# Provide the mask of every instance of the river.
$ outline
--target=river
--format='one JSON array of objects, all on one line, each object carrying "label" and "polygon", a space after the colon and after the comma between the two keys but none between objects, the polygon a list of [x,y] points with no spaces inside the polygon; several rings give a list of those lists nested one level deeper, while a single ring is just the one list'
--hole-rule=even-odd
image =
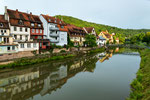
[{"label": "river", "polygon": [[130,92],[130,84],[135,77],[138,70],[140,66],[140,61],[141,59],[139,55],[136,51],[128,49],[122,49],[116,48],[106,52],[83,56],[70,59],[66,59],[62,61],[49,62],[42,64],[40,64],[18,68],[11,70],[0,70],[0,100],[125,100],[129,96]]}]

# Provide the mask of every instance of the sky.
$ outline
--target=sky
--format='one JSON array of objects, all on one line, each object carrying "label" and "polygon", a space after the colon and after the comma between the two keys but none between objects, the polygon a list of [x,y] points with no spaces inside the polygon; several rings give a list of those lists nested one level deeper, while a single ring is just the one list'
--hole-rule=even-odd
[{"label": "sky", "polygon": [[100,24],[103,24],[117,27],[127,29],[150,29],[150,0],[0,0],[0,14],[3,14],[4,12],[4,6],[8,6],[8,9],[12,9],[14,10],[18,9],[19,11],[28,12],[32,12],[32,14],[40,15],[41,14],[47,14],[52,16],[57,15],[63,15],[72,16],[83,20]]}]

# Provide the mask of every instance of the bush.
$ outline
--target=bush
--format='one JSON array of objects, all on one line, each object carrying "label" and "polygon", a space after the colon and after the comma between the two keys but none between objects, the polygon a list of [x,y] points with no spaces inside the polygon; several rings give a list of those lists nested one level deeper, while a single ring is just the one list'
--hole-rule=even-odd
[{"label": "bush", "polygon": [[61,50],[60,53],[65,53],[66,51],[65,50]]}]

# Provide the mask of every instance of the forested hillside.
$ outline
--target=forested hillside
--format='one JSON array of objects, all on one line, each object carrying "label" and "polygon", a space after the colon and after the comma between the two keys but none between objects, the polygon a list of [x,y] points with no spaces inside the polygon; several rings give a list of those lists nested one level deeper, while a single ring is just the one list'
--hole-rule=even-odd
[{"label": "forested hillside", "polygon": [[119,28],[106,25],[98,24],[90,22],[84,21],[80,19],[69,16],[66,16],[58,15],[55,17],[59,17],[57,18],[63,19],[64,22],[68,24],[72,24],[77,26],[80,27],[95,27],[97,34],[98,34],[102,31],[108,30],[110,33],[117,33],[124,34],[126,36],[132,36],[139,33],[143,33],[150,32],[150,29],[137,29],[139,30],[135,29],[137,30],[133,29],[123,29]]}]

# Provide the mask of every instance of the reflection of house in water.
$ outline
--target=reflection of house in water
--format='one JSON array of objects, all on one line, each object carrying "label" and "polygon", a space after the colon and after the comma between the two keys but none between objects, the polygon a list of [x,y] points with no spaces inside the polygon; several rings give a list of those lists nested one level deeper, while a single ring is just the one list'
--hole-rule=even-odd
[{"label": "reflection of house in water", "polygon": [[[63,78],[67,77],[67,66],[63,66],[59,67],[59,70],[55,71],[50,73],[48,77],[44,79],[44,84],[43,88],[40,93],[42,96],[46,94],[51,92],[52,90],[56,88],[62,84],[60,80],[65,79]],[[65,83],[64,81],[63,84]]]},{"label": "reflection of house in water", "polygon": [[105,61],[106,60],[107,60],[112,57],[113,53],[113,50],[109,50],[109,52],[105,53],[101,53],[99,56],[99,60],[101,63]]},{"label": "reflection of house in water", "polygon": [[50,94],[53,92],[51,91],[56,91],[57,89],[62,87],[67,81],[69,79],[76,75],[78,73],[82,71],[90,71],[90,72],[94,70],[95,66],[94,64],[98,61],[97,56],[96,59],[92,57],[86,57],[70,62],[72,63],[64,63],[63,61],[63,66],[61,63],[57,63],[44,65],[40,67],[30,68],[16,71],[8,72],[1,74],[0,75],[0,100],[33,100],[35,95],[39,94],[42,96],[49,93]]}]

